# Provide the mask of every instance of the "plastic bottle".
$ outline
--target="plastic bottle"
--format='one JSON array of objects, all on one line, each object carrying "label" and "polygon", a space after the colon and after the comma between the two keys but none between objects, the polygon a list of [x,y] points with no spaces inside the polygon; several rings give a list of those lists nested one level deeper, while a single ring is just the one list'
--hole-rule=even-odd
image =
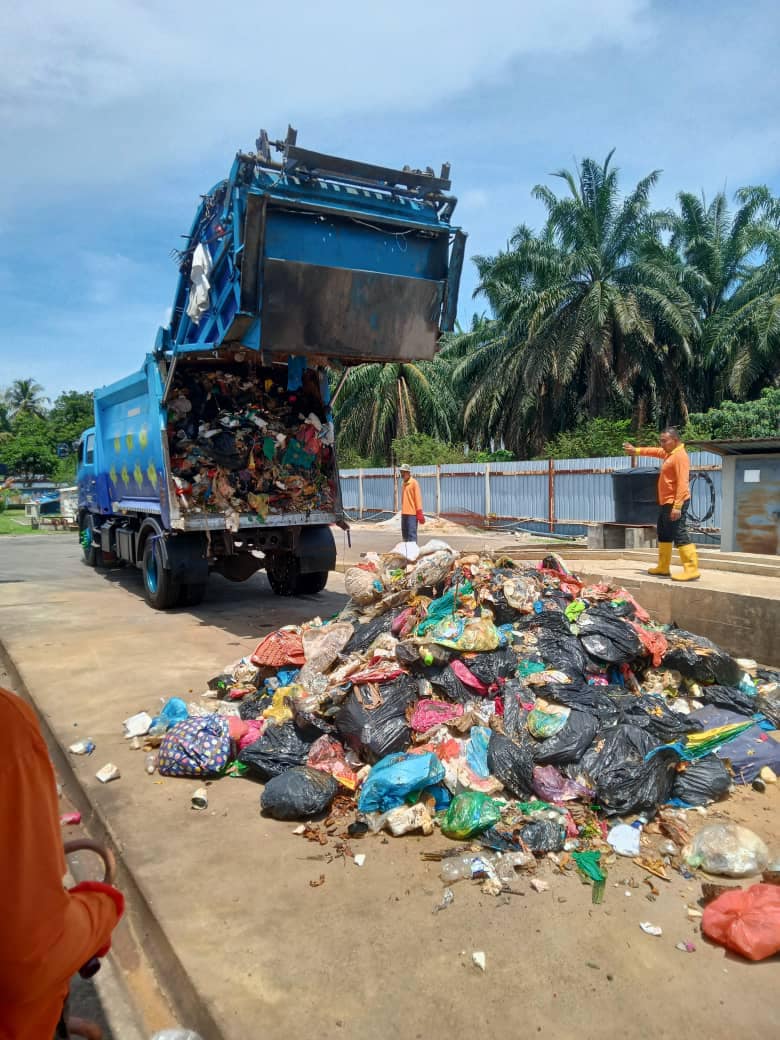
[{"label": "plastic bottle", "polygon": [[481,876],[495,876],[494,860],[491,856],[473,853],[443,858],[441,862],[440,877],[442,881],[448,884],[464,879],[468,879]]},{"label": "plastic bottle", "polygon": [[154,773],[157,767],[157,754],[153,752],[149,752],[145,757],[144,763],[146,772],[151,775]]},{"label": "plastic bottle", "polygon": [[505,853],[499,857],[496,863],[496,872],[499,879],[504,882],[508,882],[514,880],[516,870],[527,867],[535,859],[532,853],[526,853],[522,851]]},{"label": "plastic bottle", "polygon": [[446,649],[434,643],[422,645],[419,649],[419,657],[426,666],[444,666],[449,662],[451,655]]}]

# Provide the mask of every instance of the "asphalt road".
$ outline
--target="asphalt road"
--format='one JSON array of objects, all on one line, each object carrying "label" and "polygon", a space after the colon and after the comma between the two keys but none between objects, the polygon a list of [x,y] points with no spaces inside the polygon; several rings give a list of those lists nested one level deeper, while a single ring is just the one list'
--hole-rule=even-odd
[{"label": "asphalt road", "polygon": [[[224,664],[252,650],[259,637],[281,625],[334,614],[345,602],[342,575],[333,575],[325,594],[302,601],[275,598],[261,574],[238,586],[216,577],[202,606],[160,613],[145,606],[138,574],[127,569],[97,573],[83,566],[75,538],[0,538],[0,634],[41,714],[63,746],[88,735],[98,744],[93,756],[71,760],[78,782],[110,832],[142,902],[133,927],[158,956],[160,970],[189,1015],[182,1024],[200,1031],[205,1040],[317,1036],[318,1040],[386,1040],[387,1036],[449,1040],[456,1036],[544,1035],[559,1040],[632,1040],[702,1035],[714,1040],[775,1035],[780,1006],[776,962],[744,963],[704,941],[685,911],[699,896],[699,884],[675,873],[652,900],[642,869],[623,859],[611,866],[604,903],[594,907],[590,887],[544,860],[537,871],[550,890],[538,893],[519,875],[515,895],[493,898],[465,881],[454,886],[455,902],[441,914],[432,912],[443,894],[437,864],[420,856],[452,846],[441,838],[368,836],[350,847],[367,856],[363,868],[338,853],[339,838],[320,846],[292,833],[296,827],[260,816],[258,784],[226,777],[209,785],[209,810],[194,814],[189,803],[197,782],[147,776],[141,751],[132,751],[122,736],[122,720],[140,710],[154,711],[171,694],[193,700]],[[708,821],[728,818],[745,823],[779,848],[780,796],[776,785],[763,796],[745,790],[707,811]],[[120,780],[101,786],[93,774],[109,760],[120,766]],[[647,936],[638,927],[643,920],[662,926],[662,938]],[[472,952],[484,951],[488,966],[484,974],[472,964]],[[685,955],[674,948],[680,940],[694,940],[697,953]]]}]

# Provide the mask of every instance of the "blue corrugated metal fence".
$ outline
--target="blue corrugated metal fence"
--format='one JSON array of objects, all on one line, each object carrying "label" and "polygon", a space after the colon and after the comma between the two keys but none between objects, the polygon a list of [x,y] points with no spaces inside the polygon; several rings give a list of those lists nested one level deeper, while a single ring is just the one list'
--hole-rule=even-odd
[{"label": "blue corrugated metal fence", "polygon": [[[573,535],[586,533],[588,524],[615,521],[612,473],[632,468],[632,459],[622,456],[605,458],[478,463],[420,467],[413,467],[413,472],[420,485],[426,512],[466,523],[494,528],[520,526],[531,531]],[[353,519],[375,520],[391,516],[400,509],[400,478],[397,472],[387,469],[342,470],[341,486],[344,508]],[[715,513],[700,526],[707,531],[696,536],[698,541],[718,541],[720,526],[721,490],[721,459],[717,454],[691,452],[692,486],[691,514],[695,517],[705,516],[711,497],[710,480],[715,491]],[[656,460],[639,458],[634,465],[657,466]]]}]

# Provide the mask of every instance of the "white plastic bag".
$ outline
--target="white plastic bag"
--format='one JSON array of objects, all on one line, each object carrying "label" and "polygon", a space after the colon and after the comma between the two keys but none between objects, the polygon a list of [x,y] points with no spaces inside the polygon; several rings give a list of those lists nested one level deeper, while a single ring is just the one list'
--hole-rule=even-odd
[{"label": "white plastic bag", "polygon": [[417,561],[420,555],[420,551],[416,542],[400,542],[391,550],[391,554],[403,557],[408,562],[413,563]]},{"label": "white plastic bag", "polygon": [[698,831],[689,845],[683,849],[683,858],[689,866],[698,867],[710,874],[739,878],[758,874],[766,869],[770,856],[768,848],[761,838],[748,828],[730,822],[709,824]]}]

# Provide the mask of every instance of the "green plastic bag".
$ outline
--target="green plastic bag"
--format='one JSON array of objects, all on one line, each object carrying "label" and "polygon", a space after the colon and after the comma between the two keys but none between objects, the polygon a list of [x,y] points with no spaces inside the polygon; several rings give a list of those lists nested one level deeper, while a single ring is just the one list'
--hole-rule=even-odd
[{"label": "green plastic bag", "polygon": [[441,823],[441,829],[443,834],[456,840],[465,840],[481,832],[498,823],[501,817],[501,807],[498,802],[481,792],[465,792],[456,796],[452,801]]}]

